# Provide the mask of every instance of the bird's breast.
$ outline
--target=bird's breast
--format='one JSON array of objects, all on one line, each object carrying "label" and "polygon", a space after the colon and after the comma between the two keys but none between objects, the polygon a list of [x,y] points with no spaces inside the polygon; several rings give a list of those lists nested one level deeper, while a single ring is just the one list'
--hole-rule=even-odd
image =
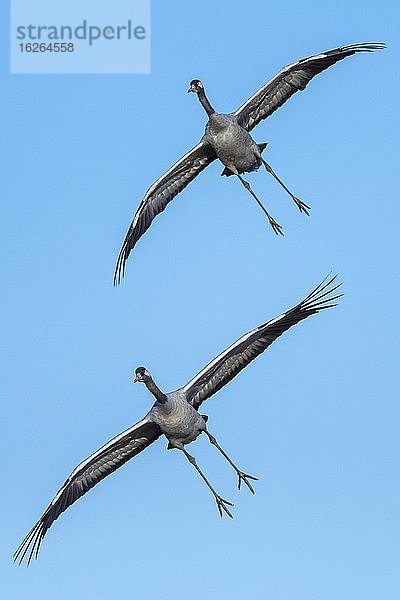
[{"label": "bird's breast", "polygon": [[195,440],[199,434],[204,428],[204,420],[194,408],[184,399],[179,399],[172,398],[165,404],[155,404],[151,411],[151,417],[159,426],[168,439],[188,443]]},{"label": "bird's breast", "polygon": [[258,147],[247,131],[246,131],[236,123],[230,123],[222,127],[209,124],[206,133],[206,140],[214,149],[218,157],[224,165],[228,166],[234,164],[240,173],[252,171],[256,169],[260,166],[260,161],[254,153],[258,151]]}]

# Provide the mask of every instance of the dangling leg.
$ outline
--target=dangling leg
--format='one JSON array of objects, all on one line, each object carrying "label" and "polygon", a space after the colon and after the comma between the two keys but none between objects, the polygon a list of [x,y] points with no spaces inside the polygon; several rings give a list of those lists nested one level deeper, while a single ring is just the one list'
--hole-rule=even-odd
[{"label": "dangling leg", "polygon": [[256,195],[247,181],[243,179],[234,165],[228,167],[239,179],[244,186],[250,193],[259,205],[268,218],[272,228],[274,232],[278,235],[283,235],[282,228],[268,212]]},{"label": "dangling leg", "polygon": [[215,498],[219,512],[221,517],[223,516],[223,510],[229,517],[233,518],[232,514],[226,505],[233,506],[233,504],[219,496],[214,489],[201,470],[197,464],[196,459],[187,452],[183,446],[178,448],[184,453],[188,460],[196,469],[211,491]]},{"label": "dangling leg", "polygon": [[247,479],[258,480],[258,478],[245,473],[238,469],[236,465],[232,461],[226,453],[221,447],[213,436],[206,430],[204,432],[208,437],[210,441],[221,453],[233,468],[238,476],[238,489],[240,490],[242,481],[244,482],[252,493],[255,494],[253,487]]},{"label": "dangling leg", "polygon": [[306,204],[292,194],[292,193],[281,180],[276,174],[268,163],[261,157],[262,162],[267,170],[278,182],[285,190],[290,196],[299,208],[300,212],[304,212],[305,214],[309,215],[309,211],[312,208]]}]

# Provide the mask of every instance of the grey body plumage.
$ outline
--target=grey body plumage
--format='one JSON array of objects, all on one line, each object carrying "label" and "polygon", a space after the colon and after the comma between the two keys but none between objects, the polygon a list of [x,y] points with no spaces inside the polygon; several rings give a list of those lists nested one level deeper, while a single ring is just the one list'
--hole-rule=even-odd
[{"label": "grey body plumage", "polygon": [[163,435],[168,439],[168,448],[175,448],[183,452],[186,457],[206,483],[214,497],[221,517],[223,512],[232,517],[230,510],[231,503],[221,497],[214,489],[197,464],[196,459],[187,452],[185,446],[193,442],[202,433],[206,434],[211,442],[222,454],[235,471],[238,478],[238,488],[243,482],[253,494],[252,480],[257,479],[238,468],[207,429],[206,423],[208,418],[198,412],[201,404],[229,382],[253,360],[268,348],[278,337],[295,324],[320,311],[335,306],[335,300],[342,295],[336,293],[339,285],[335,284],[335,277],[324,281],[294,307],[242,336],[207,365],[183,387],[169,393],[162,392],[145,367],[138,367],[135,371],[135,381],[143,382],[155,399],[155,403],[143,419],[111,440],[76,467],[59,490],[41,517],[24,539],[14,555],[15,559],[21,563],[25,558],[28,564],[37,557],[43,540],[48,530],[57,518],[71,505],[94,486]]},{"label": "grey body plumage", "polygon": [[337,62],[360,52],[370,52],[385,48],[383,43],[360,43],[342,47],[302,59],[283,68],[240,107],[230,114],[217,114],[205,94],[203,85],[199,79],[192,80],[188,91],[196,93],[209,118],[205,134],[197,145],[179,160],[148,189],[128,229],[117,260],[114,275],[114,284],[118,285],[124,275],[128,257],[138,241],[151,225],[155,217],[163,211],[171,201],[213,161],[219,159],[225,166],[222,175],[236,175],[265,213],[275,233],[282,234],[282,228],[269,213],[258,198],[247,181],[243,179],[242,173],[253,171],[263,164],[268,172],[272,175],[291,197],[301,212],[308,214],[310,207],[294,195],[279,178],[271,167],[261,156],[266,144],[257,144],[249,133],[257,124],[271,115],[295,93],[304,89],[314,77]]},{"label": "grey body plumage", "polygon": [[225,115],[216,113],[211,115],[207,124],[205,134],[203,140],[211,145],[216,153],[220,161],[230,170],[230,166],[234,165],[239,173],[251,172],[257,169],[262,165],[261,161],[259,147],[248,132],[244,128],[239,125],[237,117],[233,114]]},{"label": "grey body plumage", "polygon": [[185,395],[182,390],[177,390],[166,395],[168,400],[165,404],[155,403],[148,415],[151,420],[158,425],[168,440],[171,448],[181,448],[186,444],[193,442],[206,428],[204,418],[188,403]]}]

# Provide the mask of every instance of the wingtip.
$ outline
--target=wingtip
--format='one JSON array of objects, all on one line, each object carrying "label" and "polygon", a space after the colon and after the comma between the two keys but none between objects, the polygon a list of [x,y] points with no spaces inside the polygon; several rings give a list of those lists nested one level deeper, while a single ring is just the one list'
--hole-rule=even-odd
[{"label": "wingtip", "polygon": [[118,287],[120,285],[121,281],[121,277],[119,273],[115,272],[114,271],[113,282],[113,287]]},{"label": "wingtip", "polygon": [[349,45],[344,48],[346,50],[353,50],[356,52],[372,52],[382,50],[386,48],[386,42],[362,42],[358,43]]},{"label": "wingtip", "polygon": [[337,300],[345,294],[343,293],[332,295],[344,284],[341,282],[335,284],[339,274],[332,275],[332,270],[309,295],[305,299],[302,303],[303,307],[310,310],[317,311],[328,308],[331,308],[337,305],[334,301]]},{"label": "wingtip", "polygon": [[21,565],[26,559],[26,566],[29,566],[33,559],[33,558],[37,559],[41,545],[44,536],[43,531],[43,525],[41,521],[38,521],[25,537],[13,555],[13,562]]},{"label": "wingtip", "polygon": [[121,283],[124,277],[127,257],[126,258],[125,246],[123,246],[120,251],[114,272],[113,281],[113,286],[118,287]]}]

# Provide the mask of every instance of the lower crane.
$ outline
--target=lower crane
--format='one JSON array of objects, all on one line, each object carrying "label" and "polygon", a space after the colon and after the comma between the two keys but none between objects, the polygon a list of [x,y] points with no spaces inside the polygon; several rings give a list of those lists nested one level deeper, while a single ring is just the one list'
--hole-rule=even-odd
[{"label": "lower crane", "polygon": [[211,442],[223,455],[237,475],[239,490],[243,482],[254,495],[254,491],[251,481],[257,479],[238,468],[207,428],[207,417],[198,413],[201,404],[224,386],[289,328],[308,317],[326,309],[336,306],[335,302],[342,294],[335,293],[340,286],[334,277],[323,281],[299,303],[279,316],[259,326],[245,334],[220,354],[183,387],[169,393],[162,393],[145,367],[138,367],[135,371],[135,381],[143,382],[155,399],[155,403],[143,419],[111,440],[75,468],[38,521],[24,539],[14,555],[14,559],[21,564],[25,559],[28,565],[33,558],[37,558],[44,536],[57,518],[72,504],[103,479],[150,445],[162,435],[168,439],[168,449],[179,449],[198,472],[214,496],[221,518],[224,512],[232,518],[230,507],[234,506],[218,494],[198,465],[195,458],[184,447],[194,441],[201,433],[205,433]]}]

